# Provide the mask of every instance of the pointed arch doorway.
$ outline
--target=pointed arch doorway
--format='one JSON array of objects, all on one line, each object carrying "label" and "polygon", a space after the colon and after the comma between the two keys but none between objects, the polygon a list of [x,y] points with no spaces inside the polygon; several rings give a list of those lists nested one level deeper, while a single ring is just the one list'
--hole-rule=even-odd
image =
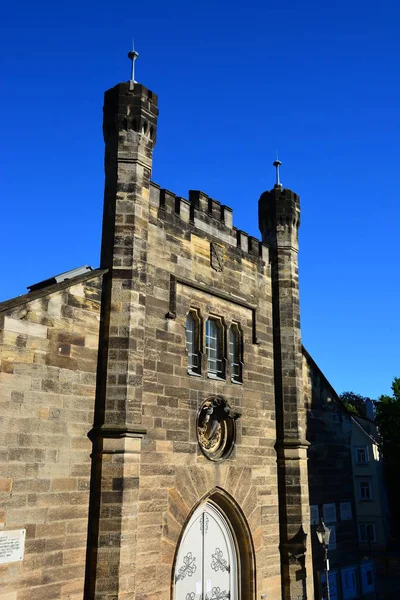
[{"label": "pointed arch doorway", "polygon": [[174,582],[174,600],[238,600],[238,576],[239,568],[237,551],[230,526],[221,511],[212,502],[206,502],[195,511],[185,528],[180,543],[175,563]]}]

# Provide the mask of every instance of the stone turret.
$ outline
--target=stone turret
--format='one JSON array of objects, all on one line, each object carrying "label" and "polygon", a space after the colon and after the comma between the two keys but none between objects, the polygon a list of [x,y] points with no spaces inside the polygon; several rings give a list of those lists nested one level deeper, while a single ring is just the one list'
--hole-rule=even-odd
[{"label": "stone turret", "polygon": [[134,589],[132,566],[135,562],[139,464],[141,439],[146,432],[142,425],[142,401],[145,322],[146,273],[152,154],[155,143],[158,111],[156,95],[142,85],[131,81],[119,84],[105,93],[103,130],[105,143],[105,184],[101,267],[109,271],[104,277],[97,377],[97,388],[94,426],[89,435],[93,443],[92,484],[89,517],[89,538],[85,598],[121,598]]},{"label": "stone turret", "polygon": [[129,82],[119,84],[105,93],[103,127],[105,146],[105,191],[101,264],[103,268],[131,267],[135,259],[135,253],[142,238],[139,234],[132,236],[132,225],[137,226],[144,216],[137,210],[139,205],[145,207],[148,203],[152,165],[152,152],[155,144],[158,112],[158,100],[156,95],[142,85]]},{"label": "stone turret", "polygon": [[311,551],[305,552],[309,546],[309,510],[307,468],[307,451],[308,443],[305,438],[306,427],[302,377],[302,350],[300,324],[298,272],[298,229],[300,221],[300,206],[298,194],[282,187],[277,176],[277,183],[273,189],[262,194],[259,201],[259,223],[263,242],[269,246],[271,268],[273,315],[274,359],[274,371],[276,410],[278,475],[280,515],[280,546],[281,556],[283,600],[311,598],[312,581]]},{"label": "stone turret", "polygon": [[142,85],[130,82],[119,84],[105,93],[103,130],[105,142],[105,191],[101,267],[109,269],[105,285],[103,304],[104,318],[104,335],[107,340],[102,351],[102,373],[108,373],[103,385],[104,397],[99,408],[96,425],[124,425],[139,424],[141,419],[140,392],[140,374],[142,369],[143,351],[140,342],[144,335],[144,296],[146,292],[146,271],[150,186],[152,163],[152,153],[155,143],[158,111],[156,95]]}]

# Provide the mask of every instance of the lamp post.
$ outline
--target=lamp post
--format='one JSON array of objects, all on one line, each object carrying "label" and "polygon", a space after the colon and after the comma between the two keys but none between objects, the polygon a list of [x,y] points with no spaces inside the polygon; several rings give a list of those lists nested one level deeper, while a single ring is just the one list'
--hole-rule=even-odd
[{"label": "lamp post", "polygon": [[320,524],[316,530],[318,541],[322,544],[324,552],[324,566],[326,582],[326,600],[330,600],[329,575],[329,570],[328,549],[331,530],[326,526],[321,518]]}]

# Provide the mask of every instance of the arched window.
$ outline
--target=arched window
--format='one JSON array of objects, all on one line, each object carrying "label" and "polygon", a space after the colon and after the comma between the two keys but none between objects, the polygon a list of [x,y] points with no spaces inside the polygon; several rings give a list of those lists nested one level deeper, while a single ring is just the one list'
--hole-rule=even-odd
[{"label": "arched window", "polygon": [[224,377],[224,353],[223,326],[221,320],[217,318],[209,318],[206,323],[206,342],[207,364],[208,374],[215,377]]},{"label": "arched window", "polygon": [[231,377],[232,381],[238,382],[242,382],[242,338],[241,333],[237,324],[232,324],[230,328],[229,335],[229,356],[231,372]]},{"label": "arched window", "polygon": [[188,314],[186,322],[186,346],[188,357],[188,372],[191,373],[200,374],[201,370],[200,338],[200,320],[197,311],[191,310]]}]

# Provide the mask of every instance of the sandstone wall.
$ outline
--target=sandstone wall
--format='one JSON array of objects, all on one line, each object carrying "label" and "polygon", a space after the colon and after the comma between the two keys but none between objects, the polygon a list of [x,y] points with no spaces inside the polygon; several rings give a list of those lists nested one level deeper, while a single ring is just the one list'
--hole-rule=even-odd
[{"label": "sandstone wall", "polygon": [[[231,212],[200,193],[191,204],[168,193],[151,186],[147,268],[145,355],[143,374],[142,426],[148,430],[143,440],[140,458],[138,502],[138,530],[136,576],[136,599],[170,598],[174,558],[182,528],[197,504],[216,489],[225,491],[247,519],[254,545],[257,571],[257,596],[265,592],[270,599],[281,598],[278,502],[275,441],[276,437],[273,377],[271,289],[267,250],[263,246],[264,258],[260,254],[260,243],[232,227]],[[211,379],[204,370],[200,376],[188,375],[185,341],[186,318],[190,307],[198,310],[204,323],[209,314],[220,316],[228,327],[233,320],[239,322],[243,332],[244,346],[243,383],[233,383],[228,376],[225,380]],[[233,408],[242,410],[242,416],[237,422],[237,440],[233,454],[221,462],[212,462],[201,453],[196,436],[196,417],[201,404],[211,395],[222,395]],[[215,250],[218,255],[218,262],[212,255]]]},{"label": "sandstone wall", "polygon": [[0,522],[5,530],[26,528],[25,556],[23,561],[0,566],[0,600],[55,600],[59,598],[82,599],[85,564],[91,445],[87,437],[93,422],[98,342],[101,272],[96,272],[35,292],[0,305]]}]

